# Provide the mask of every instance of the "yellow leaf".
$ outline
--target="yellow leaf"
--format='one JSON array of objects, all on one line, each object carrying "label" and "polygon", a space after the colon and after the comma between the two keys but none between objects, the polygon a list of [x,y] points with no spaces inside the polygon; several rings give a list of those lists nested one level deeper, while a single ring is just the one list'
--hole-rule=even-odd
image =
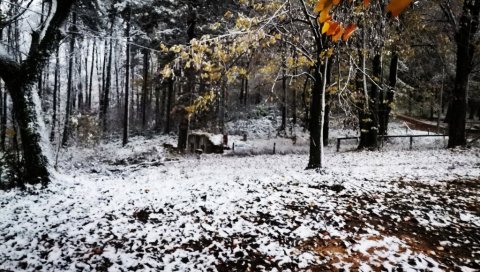
[{"label": "yellow leaf", "polygon": [[409,6],[412,1],[413,0],[392,0],[388,5],[386,9],[389,12],[395,17],[399,15],[403,10]]},{"label": "yellow leaf", "polygon": [[330,21],[326,21],[328,22],[325,22],[322,28],[322,34],[326,33],[329,29],[330,25]]}]

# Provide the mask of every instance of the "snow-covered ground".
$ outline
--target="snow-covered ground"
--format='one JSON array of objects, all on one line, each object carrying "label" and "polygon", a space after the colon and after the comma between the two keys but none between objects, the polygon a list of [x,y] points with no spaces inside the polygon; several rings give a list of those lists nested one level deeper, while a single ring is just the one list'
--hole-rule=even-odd
[{"label": "snow-covered ground", "polygon": [[[174,141],[168,137],[145,139],[138,137],[124,149],[116,142],[90,149],[72,148],[60,156],[58,176],[47,189],[32,195],[16,190],[0,192],[0,270],[87,271],[329,271],[341,268],[352,271],[406,270],[441,271],[477,271],[480,266],[480,149],[445,150],[431,142],[417,142],[418,151],[387,146],[382,152],[335,152],[333,147],[327,150],[325,171],[304,171],[309,155],[301,152],[288,152],[284,155],[235,156],[231,154],[222,155],[181,156],[167,153],[161,145]],[[260,137],[247,143],[256,148],[272,142]],[[295,144],[304,149],[309,141],[300,141]],[[278,145],[287,148],[287,142]]]}]

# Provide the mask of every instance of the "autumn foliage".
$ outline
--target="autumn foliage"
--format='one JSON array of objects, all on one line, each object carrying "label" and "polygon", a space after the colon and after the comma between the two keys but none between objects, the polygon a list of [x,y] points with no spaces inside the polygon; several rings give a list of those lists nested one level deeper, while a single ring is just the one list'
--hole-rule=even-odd
[{"label": "autumn foliage", "polygon": [[[332,38],[332,42],[336,42],[342,39],[345,43],[350,38],[353,33],[358,27],[353,23],[348,24],[345,28],[341,22],[338,22],[332,19],[331,10],[336,6],[341,4],[342,0],[320,0],[315,4],[314,12],[319,14],[317,18],[318,22],[321,26],[321,32],[326,35]],[[386,12],[390,13],[392,16],[396,17],[405,9],[411,4],[412,0],[391,0],[389,4],[386,7]],[[363,0],[363,5],[366,9],[370,4],[370,0]],[[350,4],[353,0],[349,0]]]}]

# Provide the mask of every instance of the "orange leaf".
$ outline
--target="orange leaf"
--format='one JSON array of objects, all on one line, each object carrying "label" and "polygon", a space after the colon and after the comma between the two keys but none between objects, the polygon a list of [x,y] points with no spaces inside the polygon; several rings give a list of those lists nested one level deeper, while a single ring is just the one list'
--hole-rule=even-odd
[{"label": "orange leaf", "polygon": [[318,18],[319,23],[323,23],[331,19],[331,16],[329,16],[329,9],[325,9],[320,12],[319,20]]},{"label": "orange leaf", "polygon": [[364,7],[368,7],[370,2],[370,0],[363,0]]},{"label": "orange leaf", "polygon": [[344,28],[341,26],[340,25],[337,31],[332,38],[333,43],[334,42],[337,42],[342,36],[342,35],[344,32]]},{"label": "orange leaf", "polygon": [[326,33],[329,29],[331,22],[332,21],[328,21],[324,23],[322,29],[322,34]]},{"label": "orange leaf", "polygon": [[336,34],[340,26],[341,25],[337,22],[331,22],[329,27],[327,33],[328,36],[332,36],[332,35]]},{"label": "orange leaf", "polygon": [[326,9],[330,9],[334,4],[335,3],[333,2],[337,0],[320,0],[316,3],[314,10],[314,12],[320,12]]},{"label": "orange leaf", "polygon": [[388,5],[386,9],[387,9],[388,12],[391,12],[392,16],[396,17],[397,16],[406,8],[409,6],[412,1],[413,0],[392,0]]},{"label": "orange leaf", "polygon": [[357,28],[357,26],[355,24],[351,23],[346,27],[344,34],[343,35],[343,41],[346,42]]},{"label": "orange leaf", "polygon": [[339,4],[341,0],[333,0],[333,5],[338,5]]}]

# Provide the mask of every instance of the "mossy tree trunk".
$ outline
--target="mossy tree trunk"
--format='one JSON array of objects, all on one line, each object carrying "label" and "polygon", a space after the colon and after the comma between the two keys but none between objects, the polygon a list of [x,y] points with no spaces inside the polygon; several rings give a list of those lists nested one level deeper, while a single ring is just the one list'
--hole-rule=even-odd
[{"label": "mossy tree trunk", "polygon": [[59,30],[66,20],[76,0],[67,0],[57,1],[53,0],[50,4],[50,13],[46,19],[46,23],[41,31],[33,33],[31,45],[27,58],[21,63],[19,63],[8,56],[4,55],[0,56],[0,76],[4,81],[12,99],[12,107],[17,119],[22,146],[24,167],[23,179],[25,183],[36,184],[40,183],[46,185],[50,180],[50,166],[48,133],[46,133],[42,117],[40,101],[38,94],[34,87],[38,82],[38,77],[44,65],[47,61],[51,53],[62,38],[62,36]]}]

